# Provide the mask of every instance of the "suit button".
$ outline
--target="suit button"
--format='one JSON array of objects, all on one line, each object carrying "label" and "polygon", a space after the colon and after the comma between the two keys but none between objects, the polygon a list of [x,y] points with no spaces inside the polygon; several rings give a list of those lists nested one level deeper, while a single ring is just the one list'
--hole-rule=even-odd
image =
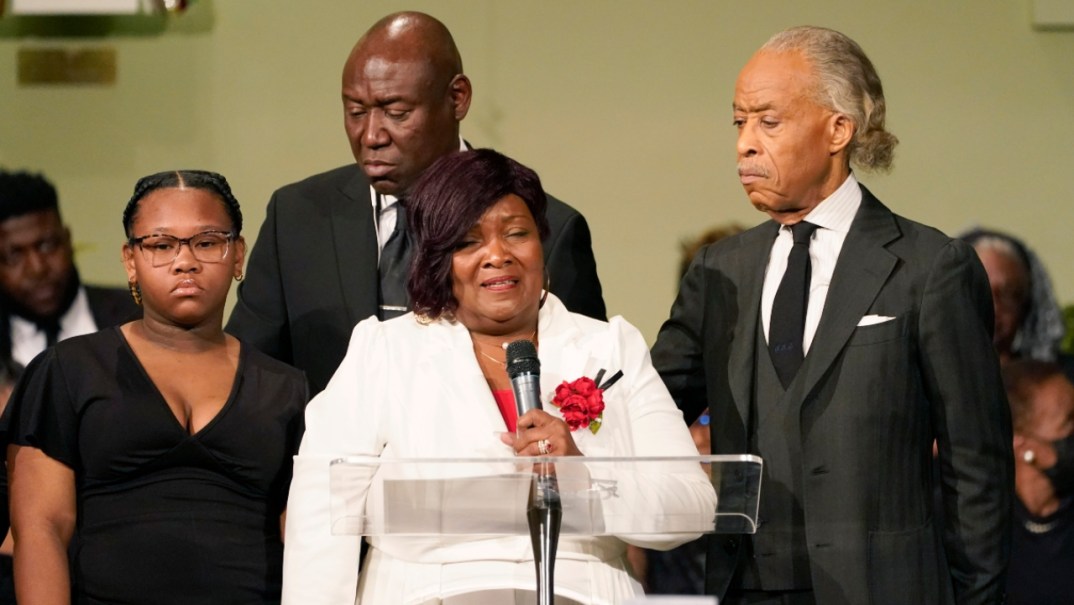
[{"label": "suit button", "polygon": [[820,465],[815,467],[811,470],[811,474],[815,476],[827,474],[829,470],[826,465]]}]

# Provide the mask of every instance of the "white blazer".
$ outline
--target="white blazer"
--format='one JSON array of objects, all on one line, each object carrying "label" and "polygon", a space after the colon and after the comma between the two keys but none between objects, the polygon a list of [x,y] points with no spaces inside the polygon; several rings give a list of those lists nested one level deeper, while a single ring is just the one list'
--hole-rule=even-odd
[{"label": "white blazer", "polygon": [[[420,602],[456,578],[455,591],[473,590],[478,578],[485,588],[534,588],[533,555],[528,537],[444,540],[387,536],[371,537],[370,567],[378,569],[358,587],[360,539],[356,536],[333,536],[330,532],[329,461],[343,456],[366,455],[399,458],[508,458],[514,452],[498,438],[507,429],[475,357],[469,333],[463,325],[442,320],[422,326],[409,314],[383,323],[372,317],[355,326],[346,356],[325,390],[309,403],[306,413],[306,430],[295,465],[288,503],[285,548],[283,602],[291,605],[334,604],[371,603]],[[539,314],[542,399],[549,402],[557,384],[606,370],[606,377],[622,370],[624,376],[604,393],[605,408],[601,428],[595,435],[584,428],[571,433],[578,447],[586,456],[692,456],[698,454],[681,414],[651,364],[647,345],[638,330],[618,316],[607,323],[569,312],[554,295],[549,295]],[[556,565],[556,591],[584,603],[612,603],[641,590],[625,571],[623,538],[608,536],[560,539]],[[646,490],[635,505],[646,515],[714,513],[717,496],[698,465],[689,465],[697,472],[669,473],[658,489]],[[646,535],[624,538],[643,547],[670,548],[691,537]],[[558,408],[545,404],[544,411],[558,416]]]}]

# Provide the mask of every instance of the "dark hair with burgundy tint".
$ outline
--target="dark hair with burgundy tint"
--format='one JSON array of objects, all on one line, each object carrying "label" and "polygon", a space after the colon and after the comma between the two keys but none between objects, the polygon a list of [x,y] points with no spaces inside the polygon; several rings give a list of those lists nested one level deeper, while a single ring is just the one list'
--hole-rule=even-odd
[{"label": "dark hair with burgundy tint", "polygon": [[535,221],[542,240],[547,237],[549,230],[546,214],[547,200],[538,176],[534,171],[491,149],[479,149],[452,153],[438,159],[422,175],[412,188],[406,203],[408,221],[416,243],[408,280],[408,289],[414,313],[434,318],[454,313],[458,304],[452,292],[452,257],[458,245],[486,211],[507,195],[514,194],[524,201]]}]

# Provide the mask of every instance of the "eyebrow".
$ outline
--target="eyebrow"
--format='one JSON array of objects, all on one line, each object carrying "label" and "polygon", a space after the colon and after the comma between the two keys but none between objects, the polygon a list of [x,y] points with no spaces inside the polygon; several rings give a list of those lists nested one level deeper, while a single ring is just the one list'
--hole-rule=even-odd
[{"label": "eyebrow", "polygon": [[733,103],[732,106],[733,111],[738,111],[750,113],[754,113],[768,110],[773,109],[772,103],[766,103],[753,108],[748,108],[742,107],[735,103]]},{"label": "eyebrow", "polygon": [[518,214],[513,214],[499,217],[498,222],[503,225],[508,225],[516,223],[520,221],[524,222],[532,220],[535,224],[537,220],[525,214],[520,213]]},{"label": "eyebrow", "polygon": [[366,103],[349,95],[344,93],[342,96],[344,102],[367,107],[380,107],[393,104],[394,103],[411,103],[411,101],[407,101],[402,95],[394,95],[390,97],[380,98],[373,99],[372,103]]},{"label": "eyebrow", "polygon": [[[233,232],[232,228],[223,227],[218,225],[199,225],[192,228],[199,230],[198,233],[209,231]],[[178,227],[175,226],[160,226],[149,229],[152,234],[167,234],[163,232],[174,230]]]},{"label": "eyebrow", "polygon": [[[525,220],[529,217],[525,214],[518,213],[509,215],[496,217],[496,220],[502,223],[506,223],[517,220]],[[481,218],[468,229],[467,233],[468,233],[474,230],[480,230],[481,226]]]}]

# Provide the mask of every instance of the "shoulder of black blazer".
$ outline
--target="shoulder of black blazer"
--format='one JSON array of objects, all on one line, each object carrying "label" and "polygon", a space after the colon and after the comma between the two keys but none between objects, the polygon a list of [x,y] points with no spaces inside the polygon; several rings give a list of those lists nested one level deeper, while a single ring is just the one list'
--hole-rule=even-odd
[{"label": "shoulder of black blazer", "polygon": [[141,309],[134,301],[128,288],[107,287],[88,285],[84,285],[93,319],[98,329],[119,325],[138,318],[141,314]]},{"label": "shoulder of black blazer", "polygon": [[[124,323],[138,318],[141,314],[141,310],[134,302],[128,289],[123,288],[83,285],[94,322],[99,330]],[[9,356],[11,351],[10,316],[6,311],[0,309],[0,355]]]},{"label": "shoulder of black blazer", "polygon": [[369,181],[358,165],[352,163],[305,178],[281,187],[274,194],[272,199],[279,203],[293,203],[300,199],[302,204],[317,203],[333,199],[336,194],[341,194],[353,201],[363,201],[371,204],[369,196]]}]

